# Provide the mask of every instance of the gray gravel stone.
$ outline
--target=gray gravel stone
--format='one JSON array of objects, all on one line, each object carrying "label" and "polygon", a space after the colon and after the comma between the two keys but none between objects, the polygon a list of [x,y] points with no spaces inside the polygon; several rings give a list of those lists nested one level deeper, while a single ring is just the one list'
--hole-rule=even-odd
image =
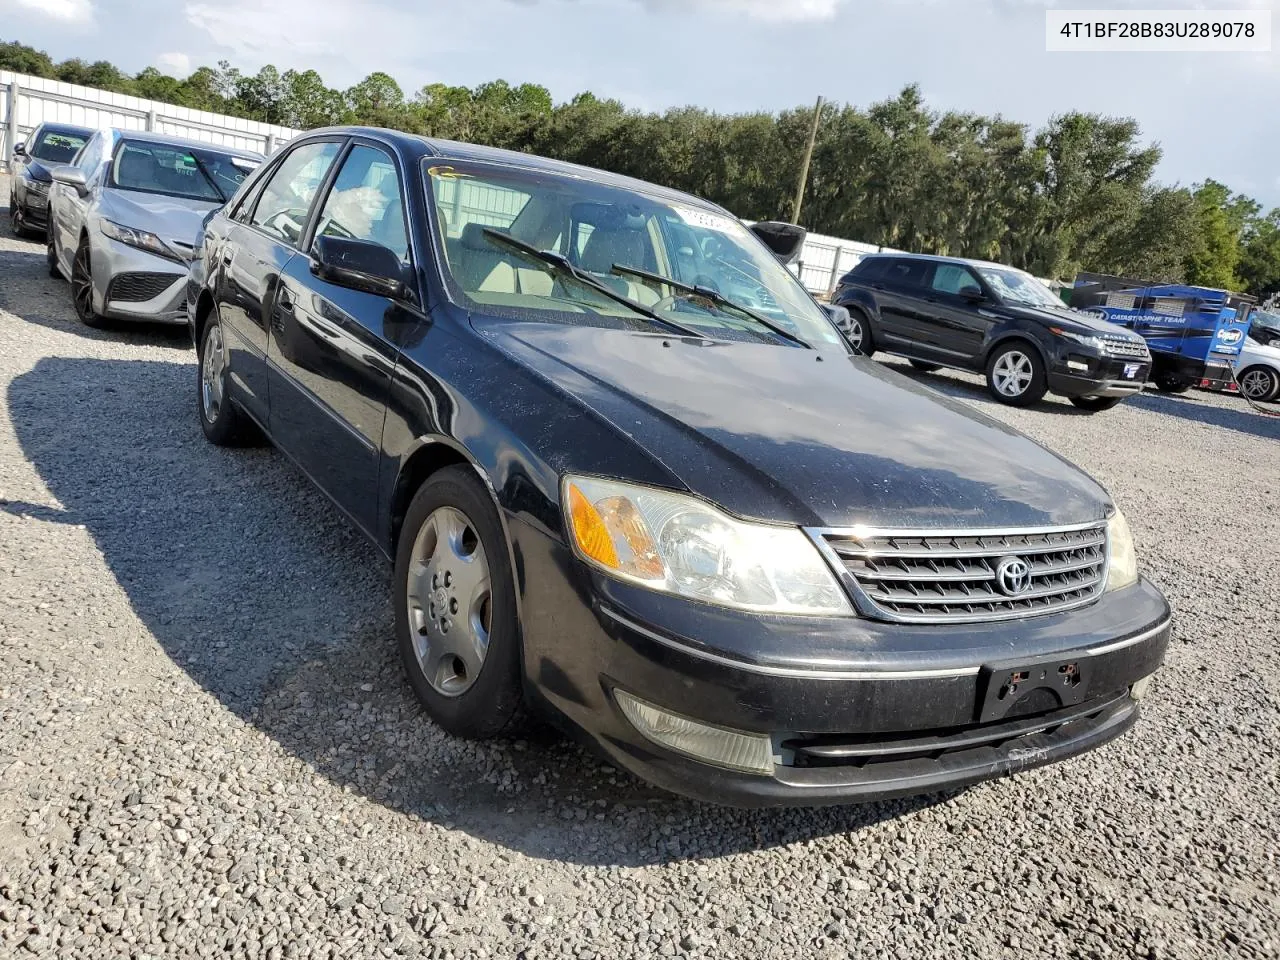
[{"label": "gray gravel stone", "polygon": [[1280,429],[1229,397],[1148,395],[1091,417],[1054,398],[1026,412],[995,406],[971,376],[941,373],[914,378],[1021,430],[1088,469],[1111,489],[1133,525],[1144,571],[1168,593],[1178,613],[1170,658],[1133,733],[1085,757],[948,796],[833,809],[741,813],[665,796],[549,734],[487,746],[449,739],[426,719],[403,679],[395,656],[386,573],[375,554],[283,458],[265,447],[226,451],[205,444],[195,419],[193,357],[183,335],[149,328],[85,329],[75,322],[66,285],[46,278],[41,244],[1,238],[0,252],[0,956],[117,957],[756,957],[1280,957],[1280,630]]}]

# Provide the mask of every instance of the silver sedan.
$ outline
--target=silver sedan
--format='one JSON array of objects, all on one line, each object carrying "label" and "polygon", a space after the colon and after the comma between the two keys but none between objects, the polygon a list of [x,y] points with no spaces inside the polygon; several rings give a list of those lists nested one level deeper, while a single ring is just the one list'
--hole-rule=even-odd
[{"label": "silver sedan", "polygon": [[107,319],[126,319],[186,323],[186,277],[197,234],[206,216],[226,202],[263,158],[255,154],[163,135],[110,129],[96,132],[70,164],[52,169],[47,257],[51,276],[71,281],[76,314],[85,325],[97,326]]}]

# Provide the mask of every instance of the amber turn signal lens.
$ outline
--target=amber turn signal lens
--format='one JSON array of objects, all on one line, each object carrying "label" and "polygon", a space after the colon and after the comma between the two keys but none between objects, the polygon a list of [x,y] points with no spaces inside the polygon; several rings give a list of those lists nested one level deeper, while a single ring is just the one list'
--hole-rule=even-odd
[{"label": "amber turn signal lens", "polygon": [[594,560],[607,568],[615,570],[622,566],[603,518],[577,486],[570,483],[568,490],[570,523],[577,546],[585,556]]}]

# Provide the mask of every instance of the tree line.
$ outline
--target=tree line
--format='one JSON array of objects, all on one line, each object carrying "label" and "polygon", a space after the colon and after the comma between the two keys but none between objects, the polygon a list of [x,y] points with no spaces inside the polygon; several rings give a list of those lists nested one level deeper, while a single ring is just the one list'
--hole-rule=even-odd
[{"label": "tree line", "polygon": [[[997,260],[1048,277],[1070,280],[1081,269],[1170,282],[1184,282],[1269,296],[1280,290],[1280,207],[1264,213],[1261,204],[1211,179],[1188,186],[1162,184],[1153,179],[1161,147],[1143,141],[1137,121],[1080,112],[1055,116],[1039,130],[995,116],[931,110],[913,84],[892,98],[866,107],[825,105],[803,206],[804,224],[815,232],[908,250]],[[790,219],[797,173],[815,108],[728,115],[688,106],[657,113],[637,111],[587,92],[558,104],[543,86],[492,81],[473,88],[433,83],[407,95],[392,77],[377,71],[346,90],[330,88],[316,71],[263,69],[245,74],[224,61],[179,80],[152,67],[130,76],[107,61],[53,60],[46,53],[16,42],[0,42],[0,68],[184,106],[304,129],[339,123],[367,124],[534,153],[622,173],[703,196],[748,219]]]}]

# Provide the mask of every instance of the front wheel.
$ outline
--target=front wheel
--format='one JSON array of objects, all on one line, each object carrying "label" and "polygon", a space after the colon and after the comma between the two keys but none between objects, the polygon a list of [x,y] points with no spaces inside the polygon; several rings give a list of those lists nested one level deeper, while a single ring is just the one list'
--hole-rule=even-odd
[{"label": "front wheel", "polygon": [[59,269],[58,264],[57,251],[54,238],[52,224],[50,224],[46,250],[46,261],[49,277],[58,280],[62,280],[62,275]]},{"label": "front wheel", "polygon": [[448,467],[433,475],[415,494],[406,515],[397,550],[393,588],[397,642],[408,678],[432,720],[452,735],[473,739],[490,738],[511,732],[522,712],[522,672],[514,583],[505,537],[490,496],[478,478],[466,467]]},{"label": "front wheel", "polygon": [[868,318],[862,311],[854,307],[847,307],[849,318],[849,326],[845,332],[846,338],[856,354],[868,357],[872,356],[876,349]]},{"label": "front wheel", "polygon": [[1080,409],[1089,412],[1098,412],[1111,409],[1118,405],[1123,398],[1119,397],[1072,397],[1068,399],[1071,404]]},{"label": "front wheel", "polygon": [[1270,368],[1263,366],[1253,366],[1246,369],[1239,374],[1237,381],[1241,394],[1249,400],[1256,402],[1265,402],[1273,400],[1280,394],[1280,373]]},{"label": "front wheel", "polygon": [[216,313],[209,318],[200,343],[197,368],[198,410],[203,433],[210,442],[219,446],[241,446],[253,438],[252,426],[229,399],[227,387],[227,350],[219,319]]},{"label": "front wheel", "polygon": [[996,348],[989,358],[987,366],[987,381],[990,392],[1000,402],[1011,406],[1024,407],[1038,403],[1047,391],[1047,376],[1044,364],[1035,348],[1024,342],[1014,342]]},{"label": "front wheel", "polygon": [[8,206],[11,233],[16,237],[22,237],[24,234],[24,226],[22,220],[21,211],[17,204],[16,197],[13,193],[11,193]]},{"label": "front wheel", "polygon": [[71,280],[74,308],[80,322],[89,327],[98,328],[104,326],[105,318],[95,312],[93,301],[93,282],[91,264],[91,253],[87,238],[80,241],[72,266]]}]

